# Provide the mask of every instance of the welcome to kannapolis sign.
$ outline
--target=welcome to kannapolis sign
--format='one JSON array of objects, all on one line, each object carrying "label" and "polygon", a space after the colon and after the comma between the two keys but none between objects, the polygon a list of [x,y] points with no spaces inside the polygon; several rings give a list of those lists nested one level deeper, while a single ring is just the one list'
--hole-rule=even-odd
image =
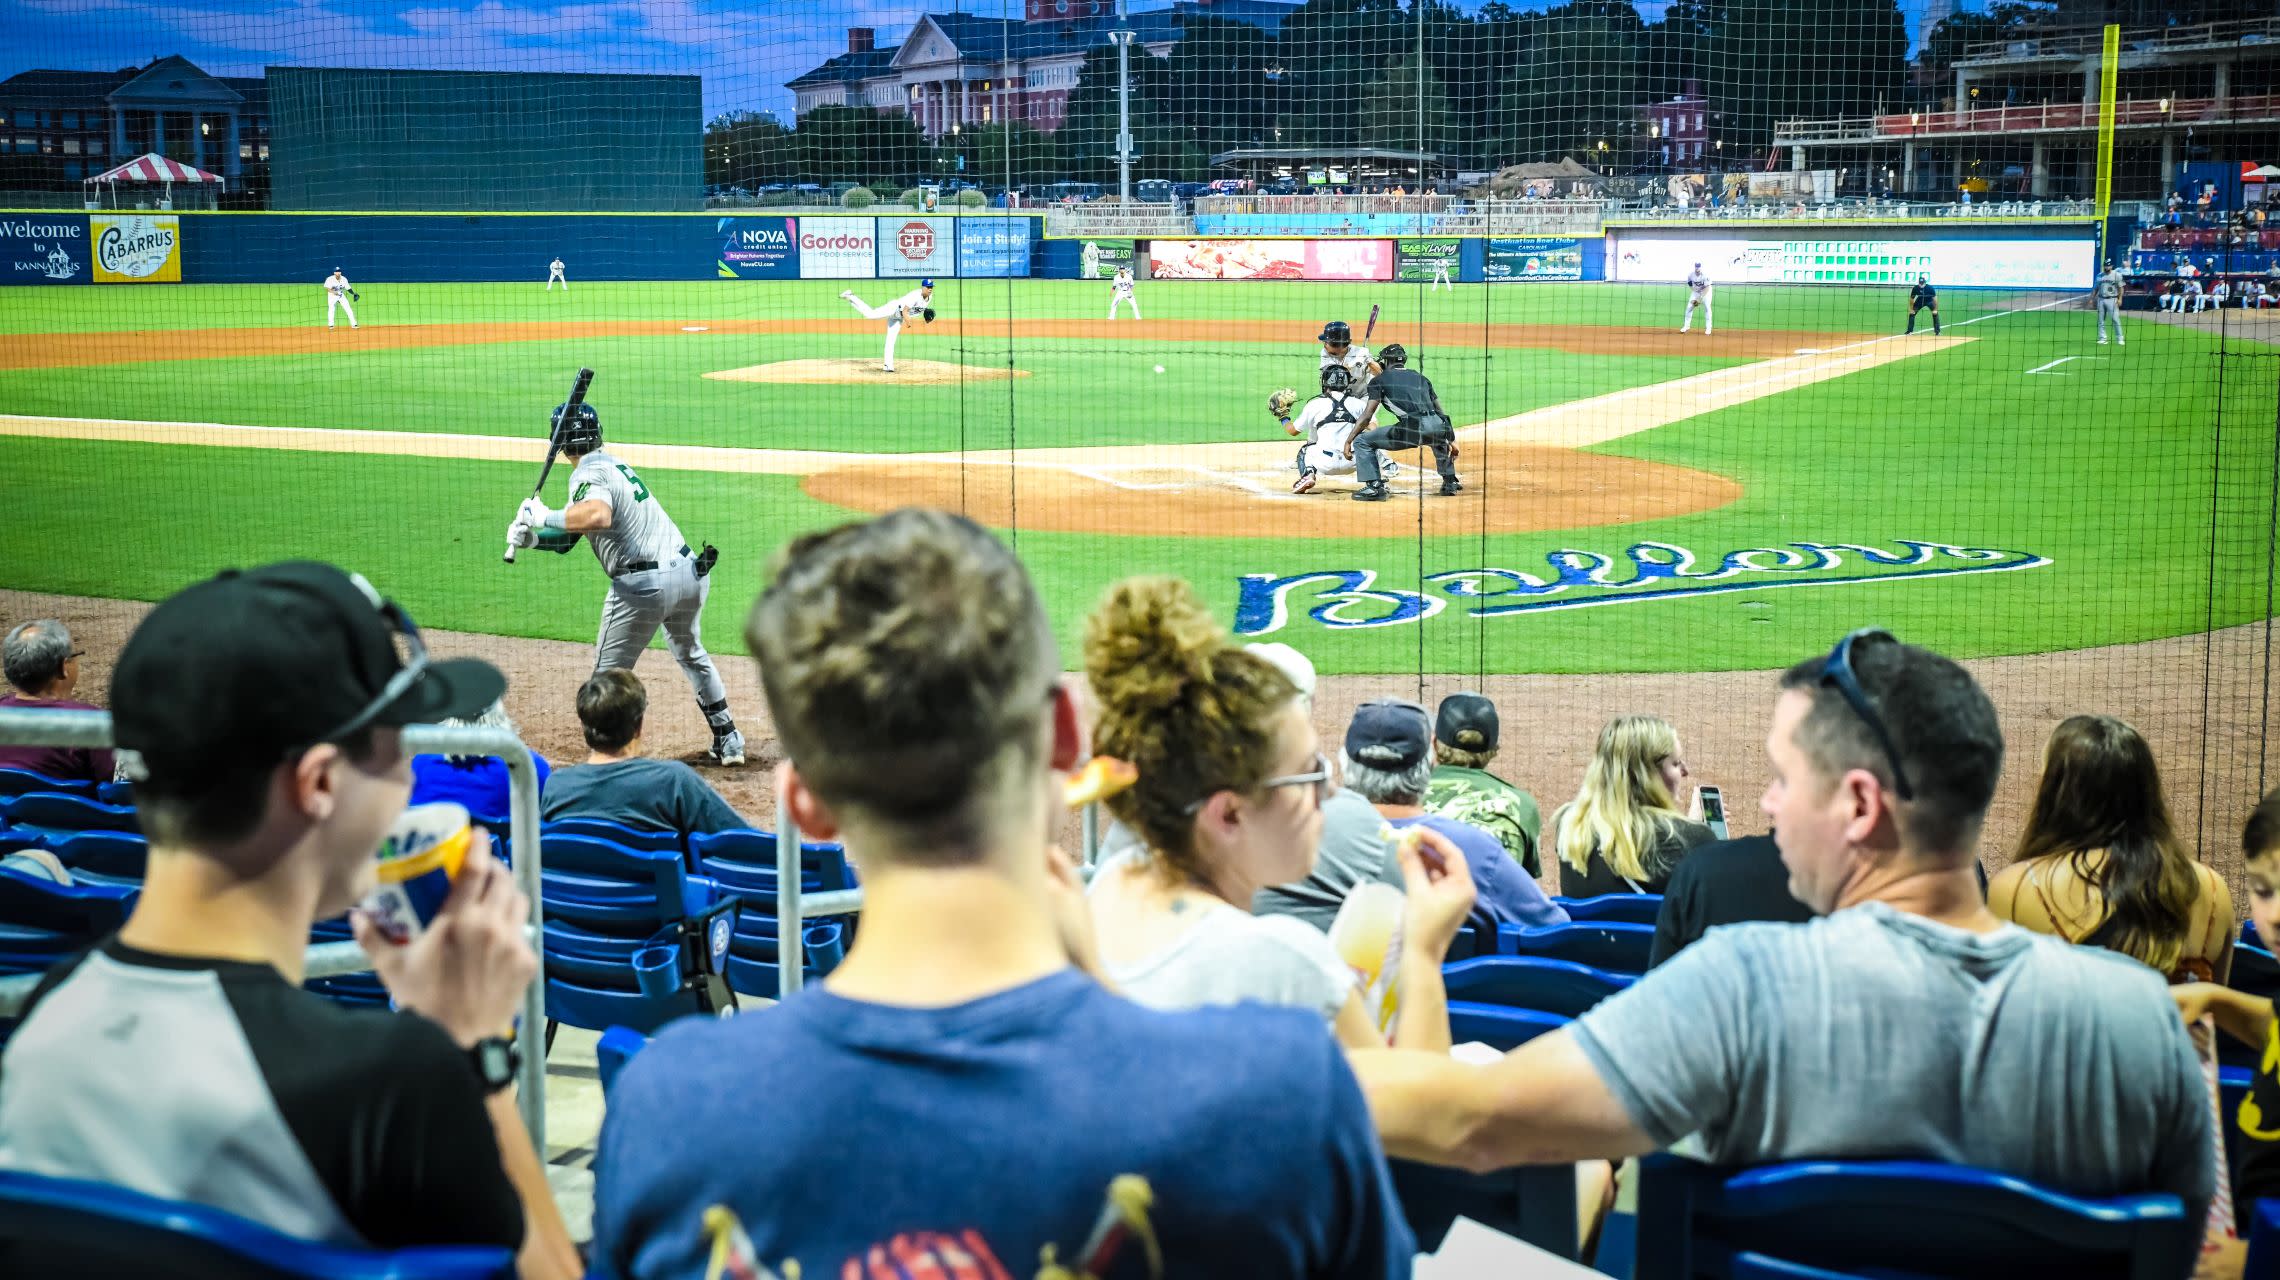
[{"label": "welcome to kannapolis sign", "polygon": [[1235,630],[1245,636],[1268,635],[1285,629],[1294,605],[1323,627],[1342,630],[1414,624],[1439,613],[1453,600],[1463,603],[1470,617],[1491,617],[1789,587],[1893,582],[2037,568],[2053,563],[2049,558],[2026,552],[1903,539],[1897,551],[1862,544],[1803,542],[1730,551],[1707,563],[1688,548],[1661,542],[1633,543],[1619,557],[1569,548],[1549,553],[1545,575],[1498,568],[1446,571],[1425,576],[1423,592],[1378,586],[1375,570],[1320,570],[1289,575],[1247,574],[1241,578]]}]

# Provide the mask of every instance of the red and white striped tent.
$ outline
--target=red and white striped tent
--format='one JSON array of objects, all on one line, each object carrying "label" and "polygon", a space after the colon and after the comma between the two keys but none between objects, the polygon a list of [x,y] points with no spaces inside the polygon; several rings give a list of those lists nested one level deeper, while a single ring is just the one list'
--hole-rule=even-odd
[{"label": "red and white striped tent", "polygon": [[111,184],[115,203],[116,183],[164,183],[164,207],[171,207],[173,183],[225,185],[225,177],[167,158],[154,152],[123,163],[103,173],[85,178],[82,183],[91,188],[98,184]]}]

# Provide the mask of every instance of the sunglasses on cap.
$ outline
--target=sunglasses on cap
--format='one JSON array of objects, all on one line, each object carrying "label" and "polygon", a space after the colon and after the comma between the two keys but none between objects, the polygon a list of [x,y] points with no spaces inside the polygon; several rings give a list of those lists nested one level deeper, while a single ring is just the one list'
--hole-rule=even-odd
[{"label": "sunglasses on cap", "polygon": [[1889,729],[1860,683],[1852,663],[1852,651],[1856,643],[1865,640],[1898,641],[1889,631],[1873,628],[1854,630],[1842,638],[1826,659],[1820,681],[1823,686],[1834,686],[1855,713],[1871,731],[1879,744],[1892,771],[1895,791],[1902,800],[1913,800],[1913,790]]},{"label": "sunglasses on cap", "polygon": [[352,717],[336,727],[316,737],[310,743],[287,752],[289,758],[316,744],[342,741],[365,729],[384,711],[405,695],[426,672],[430,664],[430,658],[416,624],[394,600],[380,599],[375,608],[405,643],[406,657],[405,665],[391,677],[380,692]]},{"label": "sunglasses on cap", "polygon": [[[1300,786],[1310,786],[1314,789],[1315,804],[1319,808],[1336,789],[1330,763],[1323,753],[1317,752],[1314,759],[1314,769],[1304,773],[1266,778],[1256,785],[1263,790]],[[1209,795],[1190,803],[1183,812],[1191,817],[1208,802]]]}]

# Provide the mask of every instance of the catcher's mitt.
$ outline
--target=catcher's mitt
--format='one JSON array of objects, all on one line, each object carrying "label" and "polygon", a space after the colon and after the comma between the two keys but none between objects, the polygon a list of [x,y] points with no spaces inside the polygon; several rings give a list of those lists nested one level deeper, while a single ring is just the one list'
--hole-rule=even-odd
[{"label": "catcher's mitt", "polygon": [[1286,387],[1275,391],[1269,396],[1267,404],[1271,414],[1278,419],[1288,417],[1297,399],[1296,390]]},{"label": "catcher's mitt", "polygon": [[930,307],[922,309],[922,316],[925,322],[930,324],[936,319],[936,310]]}]

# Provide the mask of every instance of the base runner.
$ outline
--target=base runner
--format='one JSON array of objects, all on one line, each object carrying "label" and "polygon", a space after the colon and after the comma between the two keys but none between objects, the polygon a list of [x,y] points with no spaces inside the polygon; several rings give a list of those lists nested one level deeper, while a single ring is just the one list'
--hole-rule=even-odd
[{"label": "base runner", "polygon": [[695,553],[636,472],[602,449],[597,410],[589,403],[581,405],[559,428],[562,455],[573,463],[567,507],[552,511],[536,497],[526,500],[509,526],[508,539],[513,545],[565,553],[585,536],[612,583],[602,609],[595,670],[632,669],[661,626],[713,734],[708,756],[717,765],[742,765],[746,746],[730,714],[725,686],[701,639],[701,617],[717,552],[709,544]]},{"label": "base runner", "polygon": [[930,301],[935,282],[930,278],[924,278],[918,288],[878,308],[868,306],[850,290],[841,292],[842,299],[847,301],[867,320],[887,320],[883,358],[883,371],[894,372],[894,350],[907,314],[917,314],[930,325],[936,317]]}]

